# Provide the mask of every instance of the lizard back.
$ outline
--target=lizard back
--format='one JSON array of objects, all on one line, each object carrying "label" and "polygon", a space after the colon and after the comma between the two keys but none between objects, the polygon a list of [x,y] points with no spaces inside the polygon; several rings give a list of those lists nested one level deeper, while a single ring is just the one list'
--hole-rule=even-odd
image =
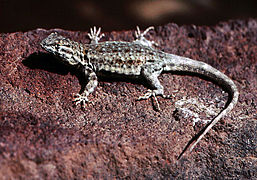
[{"label": "lizard back", "polygon": [[155,62],[161,61],[166,54],[152,48],[142,45],[135,42],[126,42],[108,41],[106,42],[102,42],[95,44],[84,44],[84,52],[85,58],[84,60],[88,63],[92,64],[96,69],[96,71],[102,71],[100,70],[108,71],[120,74],[133,75],[140,75],[141,69],[144,65]]}]

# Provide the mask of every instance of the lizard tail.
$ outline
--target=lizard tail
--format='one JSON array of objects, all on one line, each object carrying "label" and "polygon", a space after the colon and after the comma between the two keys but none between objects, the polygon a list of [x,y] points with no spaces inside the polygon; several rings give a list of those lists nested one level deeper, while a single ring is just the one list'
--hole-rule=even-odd
[{"label": "lizard tail", "polygon": [[195,73],[205,76],[212,79],[214,81],[221,86],[228,90],[229,94],[229,99],[224,109],[209,123],[189,142],[180,155],[178,159],[179,159],[192,143],[194,144],[190,147],[190,153],[194,148],[210,129],[223,117],[232,110],[237,103],[239,95],[238,89],[232,80],[224,74],[211,66],[203,62],[198,61],[187,58],[169,54],[168,62],[164,65],[164,71],[179,71]]}]

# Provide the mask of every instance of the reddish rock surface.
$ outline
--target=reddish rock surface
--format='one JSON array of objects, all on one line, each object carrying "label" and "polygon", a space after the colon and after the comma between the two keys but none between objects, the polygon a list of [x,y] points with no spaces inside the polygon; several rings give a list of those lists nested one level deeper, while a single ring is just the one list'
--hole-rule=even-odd
[{"label": "reddish rock surface", "polygon": [[[237,20],[221,23],[211,27],[184,26],[180,27],[175,24],[167,24],[149,33],[148,38],[157,42],[161,50],[175,54],[206,62],[232,78],[240,90],[240,96],[238,104],[235,109],[218,123],[203,139],[197,146],[192,153],[187,153],[178,160],[176,160],[189,141],[205,126],[204,121],[212,119],[225,105],[228,95],[218,86],[204,78],[200,78],[189,74],[166,73],[161,75],[160,79],[165,88],[166,94],[173,93],[175,98],[169,100],[158,97],[162,111],[156,112],[151,100],[141,101],[136,101],[137,97],[143,94],[148,89],[145,85],[138,81],[119,79],[101,79],[98,88],[89,98],[95,104],[88,104],[85,110],[75,106],[72,102],[72,94],[79,92],[83,81],[83,76],[79,73],[61,63],[51,55],[40,48],[39,42],[52,32],[55,31],[78,42],[89,43],[87,32],[72,32],[58,29],[48,30],[39,29],[23,33],[21,32],[0,35],[0,164],[0,179],[73,179],[96,178],[138,178],[143,179],[148,178],[209,179],[213,178],[222,179],[256,179],[257,165],[257,112],[257,76],[257,19]],[[134,40],[133,31],[105,33],[104,40],[119,40],[130,41]],[[197,122],[197,114],[201,120]]]}]

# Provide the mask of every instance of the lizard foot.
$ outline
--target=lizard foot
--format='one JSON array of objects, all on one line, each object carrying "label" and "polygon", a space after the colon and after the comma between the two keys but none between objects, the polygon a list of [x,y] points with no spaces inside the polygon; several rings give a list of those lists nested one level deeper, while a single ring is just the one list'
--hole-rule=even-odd
[{"label": "lizard foot", "polygon": [[139,97],[138,100],[145,100],[151,97],[153,97],[156,103],[156,106],[158,107],[156,107],[159,112],[160,110],[160,108],[158,100],[157,100],[155,91],[153,90],[148,89],[147,93],[146,93],[142,96]]},{"label": "lizard foot", "polygon": [[169,99],[173,97],[173,95],[167,95],[156,93],[156,90],[152,90],[148,89],[148,90],[144,95],[139,97],[138,100],[145,100],[151,97],[153,97],[156,103],[156,107],[157,106],[156,108],[159,112],[160,110],[160,106],[158,101],[156,97],[157,95],[161,96],[166,99]]},{"label": "lizard foot", "polygon": [[156,42],[147,40],[144,36],[151,30],[155,29],[154,28],[153,26],[148,27],[146,30],[141,33],[141,32],[138,26],[137,25],[137,30],[135,32],[136,40],[134,42],[141,44],[146,46],[153,47],[153,45],[158,46],[158,44]]},{"label": "lizard foot", "polygon": [[76,94],[74,97],[73,102],[75,102],[76,105],[81,104],[84,109],[86,104],[86,103],[90,102],[89,101],[87,97],[88,96],[84,96],[80,94]]},{"label": "lizard foot", "polygon": [[104,37],[104,33],[101,33],[101,28],[98,28],[98,31],[95,26],[92,28],[90,28],[90,33],[88,33],[89,38],[91,39],[91,43],[93,43],[97,44],[99,40],[103,37]]}]

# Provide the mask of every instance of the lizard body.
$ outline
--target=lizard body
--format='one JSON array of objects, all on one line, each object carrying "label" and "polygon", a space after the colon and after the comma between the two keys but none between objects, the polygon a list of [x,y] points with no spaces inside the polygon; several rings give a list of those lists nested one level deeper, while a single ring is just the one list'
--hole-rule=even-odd
[{"label": "lizard body", "polygon": [[161,96],[165,98],[170,98],[170,96],[164,95],[164,90],[157,77],[163,72],[168,71],[179,71],[196,73],[208,77],[227,89],[231,98],[229,103],[226,106],[199,134],[196,140],[189,150],[192,151],[195,146],[210,129],[225,115],[235,107],[238,100],[239,93],[236,86],[232,80],[224,74],[206,63],[164,52],[153,48],[154,42],[149,41],[143,37],[153,27],[150,27],[142,33],[137,28],[136,35],[137,39],[132,42],[112,41],[98,42],[103,35],[104,34],[100,34],[100,27],[97,32],[96,28],[92,29],[89,35],[91,42],[90,44],[83,44],[70,40],[55,33],[50,34],[48,37],[41,42],[41,46],[47,51],[58,57],[65,63],[74,66],[82,67],[85,74],[88,78],[88,82],[84,90],[81,94],[77,94],[74,100],[77,104],[82,103],[83,107],[88,101],[88,95],[94,91],[98,84],[97,77],[99,72],[104,71],[125,75],[139,76],[144,77],[153,88],[152,90],[149,89],[147,93],[138,99],[147,99],[151,97],[155,98],[159,110],[159,105],[156,96]]}]

